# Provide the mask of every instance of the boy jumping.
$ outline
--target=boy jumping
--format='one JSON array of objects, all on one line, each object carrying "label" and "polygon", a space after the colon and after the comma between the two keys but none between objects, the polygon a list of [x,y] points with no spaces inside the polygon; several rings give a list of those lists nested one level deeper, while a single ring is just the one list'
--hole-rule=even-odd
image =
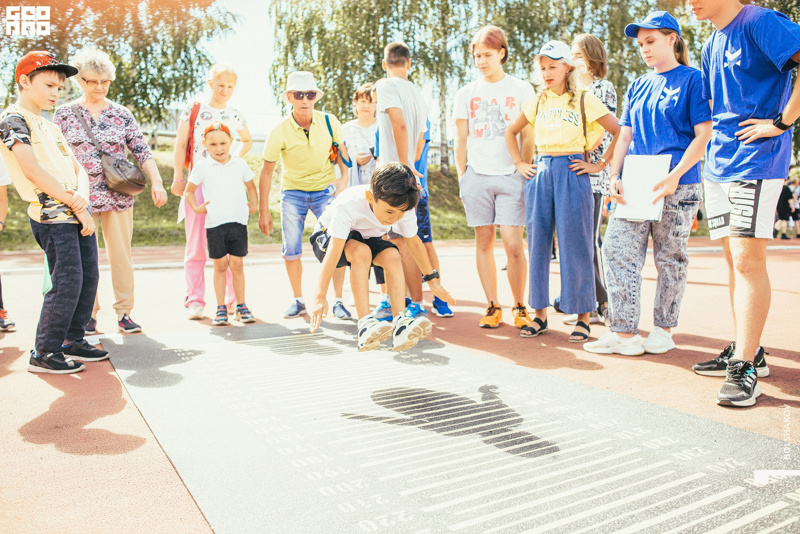
[{"label": "boy jumping", "polygon": [[[418,236],[415,210],[420,194],[415,176],[409,166],[394,162],[378,166],[372,176],[371,184],[351,187],[339,195],[323,213],[310,239],[315,255],[323,263],[313,304],[309,311],[311,316],[311,332],[316,331],[327,310],[326,294],[335,269],[349,264],[351,269],[351,285],[358,315],[358,351],[376,350],[382,341],[393,338],[393,351],[407,350],[430,334],[432,325],[427,316],[410,314],[404,305],[405,281],[399,252],[395,244],[381,238],[392,228],[404,238],[405,244],[434,295],[451,304],[455,302],[439,281],[439,273],[432,269],[426,250]],[[394,318],[392,325],[377,320],[370,312],[368,297],[369,289],[369,270],[372,264],[383,267]]]}]

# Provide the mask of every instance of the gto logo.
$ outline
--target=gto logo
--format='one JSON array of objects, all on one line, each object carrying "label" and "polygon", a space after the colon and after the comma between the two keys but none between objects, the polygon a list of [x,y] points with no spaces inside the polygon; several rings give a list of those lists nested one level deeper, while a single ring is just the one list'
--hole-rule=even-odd
[{"label": "gto logo", "polygon": [[5,10],[5,34],[9,36],[29,36],[33,37],[50,35],[50,6],[7,6]]}]

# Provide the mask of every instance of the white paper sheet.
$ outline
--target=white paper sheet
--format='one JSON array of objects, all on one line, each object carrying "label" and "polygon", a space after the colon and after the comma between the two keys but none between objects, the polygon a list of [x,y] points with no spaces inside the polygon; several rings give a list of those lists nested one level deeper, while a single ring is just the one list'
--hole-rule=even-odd
[{"label": "white paper sheet", "polygon": [[625,157],[622,175],[623,197],[626,203],[617,205],[615,215],[619,219],[638,221],[660,221],[663,207],[663,198],[653,205],[653,201],[660,191],[653,191],[653,187],[668,175],[672,156],[668,155],[629,155]]}]

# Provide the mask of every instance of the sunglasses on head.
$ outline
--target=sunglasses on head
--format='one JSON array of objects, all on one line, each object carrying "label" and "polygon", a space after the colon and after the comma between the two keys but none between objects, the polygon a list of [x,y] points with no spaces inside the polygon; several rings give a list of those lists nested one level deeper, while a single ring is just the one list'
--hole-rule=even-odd
[{"label": "sunglasses on head", "polygon": [[316,99],[317,93],[316,91],[309,91],[305,92],[299,91],[292,92],[293,96],[296,100],[301,100],[305,97],[310,101]]}]

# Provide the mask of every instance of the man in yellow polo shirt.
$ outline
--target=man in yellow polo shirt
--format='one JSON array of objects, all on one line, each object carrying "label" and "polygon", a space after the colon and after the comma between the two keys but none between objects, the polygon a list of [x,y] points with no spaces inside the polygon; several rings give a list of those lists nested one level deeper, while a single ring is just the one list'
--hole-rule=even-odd
[{"label": "man in yellow polo shirt", "polygon": [[[272,230],[273,223],[268,204],[273,172],[278,158],[282,161],[281,203],[282,253],[295,300],[283,314],[288,318],[297,317],[305,312],[306,308],[302,294],[302,236],[308,211],[312,211],[318,219],[334,196],[348,186],[347,155],[341,125],[337,117],[314,110],[314,105],[324,94],[318,87],[311,72],[298,71],[289,75],[283,97],[292,107],[292,112],[273,129],[265,145],[259,183],[260,204],[259,229],[268,236]],[[343,268],[338,268],[334,276],[335,299],[333,310],[338,319],[350,319],[351,315],[343,305],[342,292],[345,273]],[[331,146],[337,144],[342,153],[335,163],[331,159]],[[342,178],[337,179],[334,169],[336,163],[340,165]]]}]

